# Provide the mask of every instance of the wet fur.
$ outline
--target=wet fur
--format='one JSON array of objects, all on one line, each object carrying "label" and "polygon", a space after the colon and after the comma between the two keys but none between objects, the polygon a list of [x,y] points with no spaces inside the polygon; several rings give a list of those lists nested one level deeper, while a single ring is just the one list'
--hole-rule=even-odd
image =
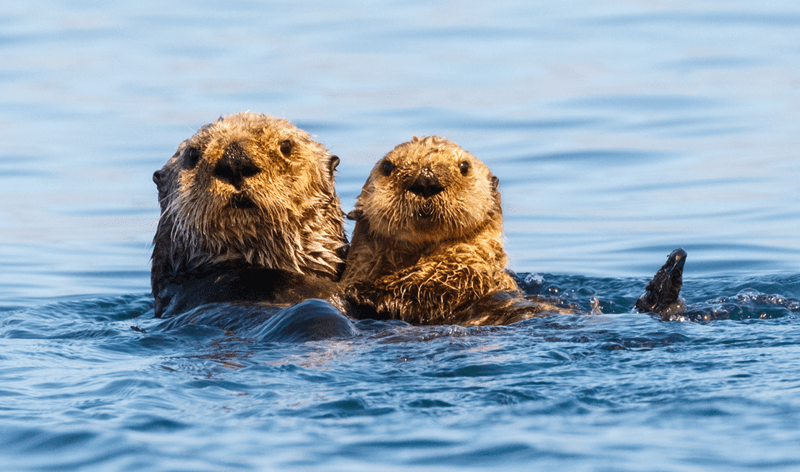
[{"label": "wet fur", "polygon": [[[442,324],[485,325],[510,323],[542,311],[542,307],[523,299],[514,280],[505,269],[507,258],[502,241],[502,212],[498,181],[480,160],[454,143],[439,137],[433,136],[413,139],[389,152],[373,169],[350,216],[356,223],[342,281],[346,288],[347,299],[356,307],[356,316],[400,319],[413,324]],[[433,185],[435,194],[424,196],[412,191],[421,179]]]},{"label": "wet fur", "polygon": [[[156,304],[156,316],[161,316],[175,294],[197,277],[257,270],[281,271],[287,274],[283,279],[296,281],[297,276],[320,283],[337,281],[342,271],[346,242],[339,200],[334,187],[334,172],[338,159],[308,135],[287,121],[261,114],[242,113],[222,118],[201,128],[195,135],[180,144],[176,153],[153,177],[158,188],[161,213],[154,241],[151,281]],[[246,166],[241,178],[220,171],[219,162],[227,157]]]},{"label": "wet fur", "polygon": [[645,293],[638,298],[635,306],[636,310],[643,313],[647,312],[657,314],[665,321],[680,319],[686,310],[686,302],[680,297],[683,281],[683,271],[687,254],[682,248],[678,248],[671,252],[665,263],[657,272],[645,288]]}]

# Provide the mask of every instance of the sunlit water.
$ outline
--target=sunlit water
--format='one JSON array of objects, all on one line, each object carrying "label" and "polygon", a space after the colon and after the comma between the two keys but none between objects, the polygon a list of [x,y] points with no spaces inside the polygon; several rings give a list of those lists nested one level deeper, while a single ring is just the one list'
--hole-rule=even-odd
[{"label": "sunlit water", "polygon": [[[800,5],[790,1],[616,1],[311,3],[137,2],[109,6],[92,2],[4,2],[0,7],[0,460],[2,470],[524,470],[797,470],[800,466],[800,164]],[[342,159],[336,185],[347,212],[376,159],[413,135],[437,134],[454,140],[486,162],[501,180],[508,254],[528,293],[560,296],[588,311],[591,297],[599,298],[603,315],[553,316],[496,328],[412,327],[400,323],[358,322],[353,337],[304,342],[257,329],[231,334],[209,326],[172,327],[153,318],[149,286],[149,245],[159,213],[151,176],[200,125],[245,109],[285,117],[310,132]],[[630,311],[637,297],[673,247],[687,249],[684,296],[691,305],[719,316],[709,323],[666,322]]]}]

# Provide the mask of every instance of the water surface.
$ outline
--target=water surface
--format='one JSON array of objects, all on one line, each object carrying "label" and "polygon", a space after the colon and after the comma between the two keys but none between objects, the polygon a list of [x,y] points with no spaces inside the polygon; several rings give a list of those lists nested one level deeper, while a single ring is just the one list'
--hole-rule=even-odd
[{"label": "water surface", "polygon": [[[800,111],[800,7],[789,1],[572,1],[562,2],[383,2],[290,3],[148,2],[104,6],[93,2],[4,2],[0,9],[0,389],[0,459],[11,470],[436,470],[554,468],[568,470],[795,470],[800,467],[798,313],[800,294],[800,174],[798,118]],[[350,211],[372,165],[397,144],[417,135],[437,134],[456,141],[488,164],[501,181],[510,267],[527,278],[526,291],[562,296],[588,310],[591,297],[599,297],[604,315],[539,318],[500,328],[410,327],[402,324],[359,322],[356,337],[300,342],[198,326],[169,329],[152,318],[148,254],[159,211],[151,176],[199,126],[243,109],[285,117],[312,133],[342,160],[336,183],[345,211]],[[629,311],[648,278],[679,245],[688,251],[684,295],[693,305],[726,314],[711,323],[667,323]]]}]

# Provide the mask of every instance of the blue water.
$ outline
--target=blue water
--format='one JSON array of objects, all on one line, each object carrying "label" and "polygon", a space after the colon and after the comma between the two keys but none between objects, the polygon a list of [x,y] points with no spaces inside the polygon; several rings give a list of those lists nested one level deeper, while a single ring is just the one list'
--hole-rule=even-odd
[{"label": "blue water", "polygon": [[[0,462],[2,470],[569,470],[800,470],[800,140],[800,5],[792,1],[746,1],[382,2],[132,2],[127,3],[6,1],[0,5]],[[310,132],[342,159],[336,185],[348,212],[374,162],[395,145],[415,135],[438,134],[457,142],[487,163],[501,180],[510,267],[520,275],[528,292],[558,296],[589,310],[591,297],[599,298],[603,315],[551,316],[497,328],[412,327],[399,323],[359,321],[353,337],[305,341],[256,329],[232,334],[210,326],[173,327],[153,317],[149,287],[149,246],[159,213],[151,173],[162,166],[181,141],[218,116],[247,110],[285,117]],[[684,294],[690,305],[715,315],[711,322],[666,322],[630,311],[636,297],[673,248],[687,249]]]}]

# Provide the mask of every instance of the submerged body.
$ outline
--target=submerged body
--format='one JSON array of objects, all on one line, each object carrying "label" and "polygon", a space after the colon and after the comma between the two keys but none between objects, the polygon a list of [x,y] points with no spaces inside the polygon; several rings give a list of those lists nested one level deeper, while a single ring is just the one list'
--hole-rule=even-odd
[{"label": "submerged body", "polygon": [[346,240],[343,227],[343,216],[334,187],[334,172],[339,160],[307,134],[287,121],[260,114],[241,113],[222,118],[201,128],[197,133],[182,143],[172,158],[152,177],[158,188],[161,215],[154,240],[151,277],[156,317],[176,315],[209,303],[227,302],[286,306],[311,298],[332,299],[342,270]]}]

